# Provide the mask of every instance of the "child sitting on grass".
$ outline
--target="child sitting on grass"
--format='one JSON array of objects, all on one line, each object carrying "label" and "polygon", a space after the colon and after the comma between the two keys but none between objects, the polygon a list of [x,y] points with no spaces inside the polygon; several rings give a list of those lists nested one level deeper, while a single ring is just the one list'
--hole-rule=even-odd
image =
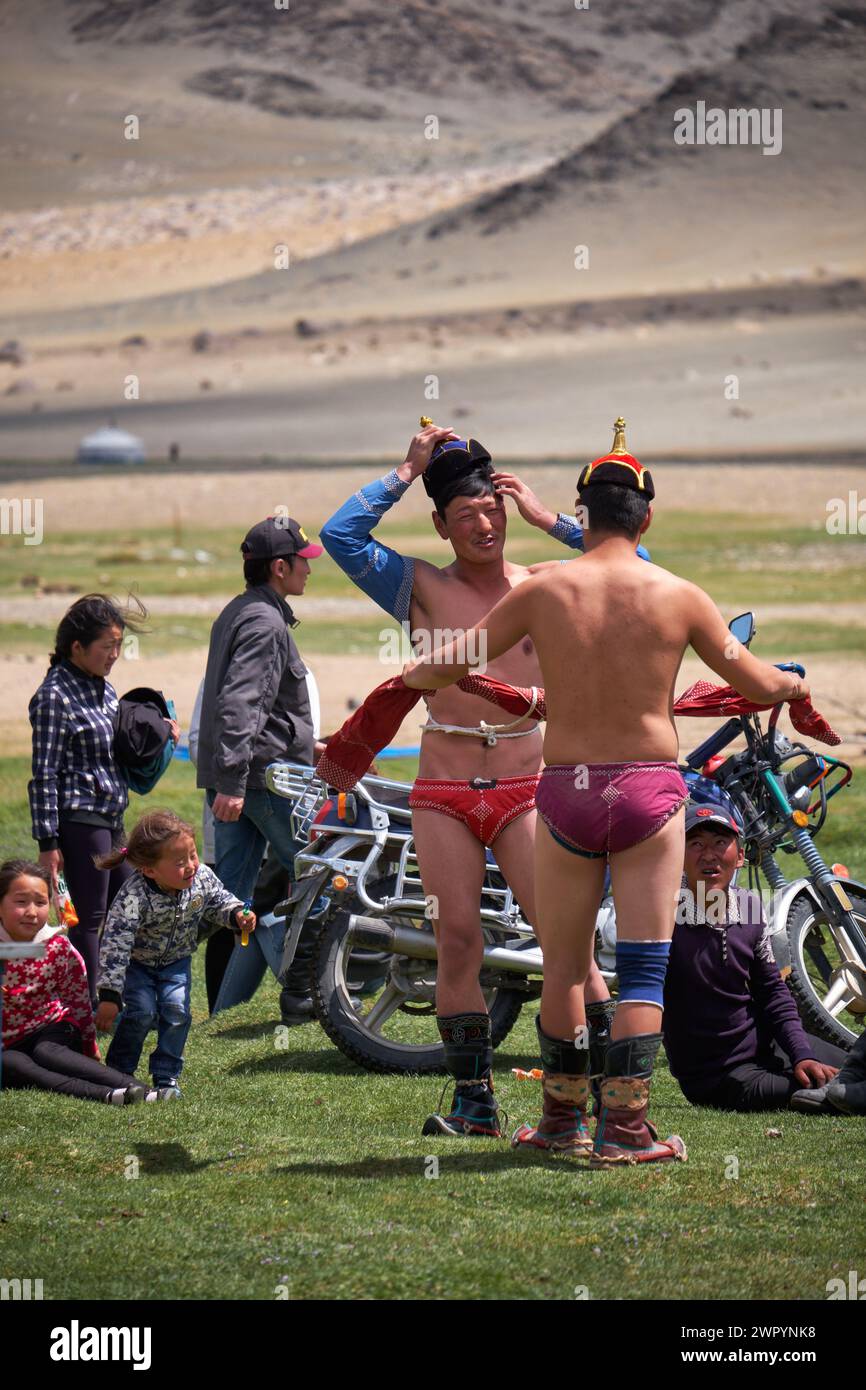
[{"label": "child sitting on grass", "polygon": [[735,872],[743,864],[742,829],[730,803],[691,803],[686,808],[685,870],[665,983],[664,1042],[671,1070],[689,1102],[737,1111],[758,1111],[784,1108],[801,1088],[824,1088],[847,1058],[842,1050],[804,1032],[794,1000],[775,963],[758,893],[730,886]]},{"label": "child sitting on grass", "polygon": [[46,943],[43,957],[7,960],[3,987],[2,1078],[5,1087],[48,1090],[80,1098],[122,1105],[147,1100],[149,1090],[135,1081],[135,1077],[102,1065],[97,1043],[90,994],[84,962],[63,932],[48,926],[51,878],[47,868],[23,859],[9,859],[0,866],[0,941],[7,943]]},{"label": "child sitting on grass", "polygon": [[192,827],[170,811],[156,811],[143,816],[130,835],[128,845],[98,858],[97,867],[110,870],[125,857],[136,871],[117,892],[107,915],[101,944],[96,1028],[108,1032],[122,1004],[123,1010],[107,1055],[107,1062],[132,1073],[137,1068],[148,1031],[156,1024],[157,1044],[148,1063],[160,1100],[180,1097],[178,1081],[183,1065],[183,1051],[192,1021],[190,1007],[191,960],[202,922],[246,933],[254,929],[256,920],[236,896],[228,892],[212,870],[199,863]]}]

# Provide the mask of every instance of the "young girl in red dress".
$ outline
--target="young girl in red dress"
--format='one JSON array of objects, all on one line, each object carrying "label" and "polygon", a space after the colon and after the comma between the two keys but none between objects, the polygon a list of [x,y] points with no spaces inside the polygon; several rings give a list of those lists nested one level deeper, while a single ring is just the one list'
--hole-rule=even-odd
[{"label": "young girl in red dress", "polygon": [[106,1067],[100,1060],[87,977],[82,958],[63,933],[48,926],[50,870],[25,860],[13,859],[0,864],[0,942],[45,943],[44,956],[7,961],[3,983],[2,1056],[2,1083],[9,1088],[31,1087],[116,1105],[133,1104],[150,1098],[149,1090],[132,1076]]}]

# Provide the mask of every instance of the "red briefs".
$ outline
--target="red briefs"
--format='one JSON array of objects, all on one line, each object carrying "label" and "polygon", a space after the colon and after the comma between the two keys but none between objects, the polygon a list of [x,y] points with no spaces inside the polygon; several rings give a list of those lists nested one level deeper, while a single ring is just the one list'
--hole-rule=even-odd
[{"label": "red briefs", "polygon": [[489,848],[501,832],[515,819],[535,809],[535,797],[538,775],[491,779],[475,778],[470,781],[450,781],[427,779],[416,779],[409,800],[410,809],[429,809],[451,817],[465,824],[482,844]]}]

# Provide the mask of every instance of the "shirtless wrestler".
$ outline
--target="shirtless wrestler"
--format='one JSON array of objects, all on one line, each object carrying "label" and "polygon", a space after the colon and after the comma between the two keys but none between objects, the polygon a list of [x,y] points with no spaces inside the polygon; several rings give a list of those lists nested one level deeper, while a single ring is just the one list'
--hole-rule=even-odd
[{"label": "shirtless wrestler", "polygon": [[[623,422],[617,422],[613,453],[585,467],[578,482],[579,499],[586,511],[585,558],[579,563],[532,573],[505,595],[460,650],[453,644],[407,666],[403,679],[414,688],[443,688],[470,670],[462,655],[486,648],[489,662],[520,651],[527,637],[533,642],[542,671],[547,707],[543,771],[535,797],[540,816],[536,837],[535,907],[544,953],[544,980],[539,1029],[543,1070],[544,1111],[538,1127],[521,1126],[512,1141],[551,1147],[550,1136],[568,1129],[565,1112],[572,1114],[573,1150],[583,1147],[593,1165],[685,1159],[685,1146],[677,1135],[662,1143],[646,1119],[653,1063],[661,1041],[662,992],[683,862],[685,785],[677,767],[678,739],[673,716],[674,683],[687,647],[745,697],[764,703],[801,698],[808,692],[802,681],[759,660],[733,639],[712,600],[697,586],[637,557],[636,548],[651,522],[654,491],[650,474],[626,451]],[[601,1084],[601,1108],[593,1140],[587,1125],[588,1060],[584,987],[592,969],[594,924],[607,860],[610,864],[617,919],[619,996]],[[516,660],[506,678],[516,684],[529,683]]]},{"label": "shirtless wrestler", "polygon": [[[484,699],[448,689],[430,700],[422,739],[419,773],[411,798],[415,844],[425,892],[439,905],[434,923],[438,944],[437,1014],[447,1065],[456,1082],[450,1113],[428,1117],[423,1133],[501,1135],[491,1080],[492,1053],[489,1018],[478,978],[483,952],[478,912],[487,846],[495,846],[496,860],[529,922],[536,924],[533,866],[535,791],[542,761],[539,725],[525,718],[502,726],[502,711]],[[436,631],[472,628],[504,594],[551,568],[562,574],[573,566],[555,560],[528,567],[507,562],[504,555],[507,521],[505,498],[512,497],[524,519],[576,550],[582,549],[582,532],[573,517],[555,516],[511,473],[494,472],[489,454],[475,441],[460,440],[453,430],[426,425],[412,439],[405,461],[384,478],[360,488],[320,529],[321,542],[340,567],[372,599],[413,633],[426,632],[430,651]],[[431,517],[438,536],[452,547],[454,559],[445,567],[400,555],[370,535],[382,516],[420,475],[435,507]],[[531,640],[527,636],[488,665],[490,675],[520,687],[540,683],[540,671]],[[586,995],[594,1060],[600,1073],[612,1008],[605,983],[595,967],[587,974]]]}]

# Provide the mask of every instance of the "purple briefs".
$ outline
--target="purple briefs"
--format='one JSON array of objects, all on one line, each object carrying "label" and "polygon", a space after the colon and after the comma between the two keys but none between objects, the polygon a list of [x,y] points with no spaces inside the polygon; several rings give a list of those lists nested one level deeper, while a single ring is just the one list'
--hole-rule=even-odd
[{"label": "purple briefs", "polygon": [[600,764],[551,765],[544,768],[536,792],[535,800],[539,814],[553,837],[568,850],[588,858],[603,858],[630,848],[660,830],[689,797],[688,788],[675,762],[634,762]]}]

